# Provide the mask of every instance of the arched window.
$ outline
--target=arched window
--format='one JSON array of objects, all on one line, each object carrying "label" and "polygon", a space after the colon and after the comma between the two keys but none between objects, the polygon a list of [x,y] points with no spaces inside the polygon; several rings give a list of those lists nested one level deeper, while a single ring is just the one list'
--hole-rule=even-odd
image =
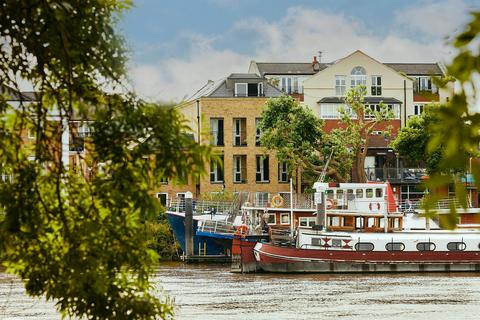
[{"label": "arched window", "polygon": [[360,66],[357,66],[353,68],[351,72],[351,86],[352,88],[362,85],[366,86],[366,69]]}]

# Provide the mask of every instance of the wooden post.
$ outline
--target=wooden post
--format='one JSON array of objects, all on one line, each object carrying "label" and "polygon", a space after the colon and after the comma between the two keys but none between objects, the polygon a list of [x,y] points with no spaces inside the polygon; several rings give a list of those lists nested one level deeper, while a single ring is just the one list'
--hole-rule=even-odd
[{"label": "wooden post", "polygon": [[187,259],[193,256],[194,249],[193,246],[194,243],[193,238],[193,207],[192,200],[193,196],[191,192],[187,191],[185,195],[185,252],[185,258]]}]

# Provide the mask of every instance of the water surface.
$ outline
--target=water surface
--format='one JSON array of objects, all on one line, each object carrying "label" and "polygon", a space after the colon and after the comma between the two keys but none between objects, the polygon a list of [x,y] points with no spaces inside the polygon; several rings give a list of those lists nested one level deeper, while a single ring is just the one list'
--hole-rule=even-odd
[{"label": "water surface", "polygon": [[[297,275],[289,274],[232,274],[227,265],[186,265],[182,263],[170,263],[159,265],[155,278],[158,288],[162,287],[170,296],[174,297],[177,308],[177,319],[317,319],[321,318],[366,319],[480,319],[480,273],[391,274],[368,275],[364,274],[343,275],[339,274],[310,274]],[[46,302],[42,299],[33,299],[25,295],[21,282],[17,278],[4,274],[0,274],[0,319],[61,319],[52,302]]]}]

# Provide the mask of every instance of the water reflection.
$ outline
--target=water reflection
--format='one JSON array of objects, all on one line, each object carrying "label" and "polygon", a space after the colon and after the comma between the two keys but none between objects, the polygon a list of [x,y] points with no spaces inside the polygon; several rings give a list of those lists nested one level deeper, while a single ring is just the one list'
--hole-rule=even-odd
[{"label": "water reflection", "polygon": [[[480,312],[480,273],[407,274],[352,275],[330,274],[279,275],[275,274],[231,274],[228,266],[208,265],[187,265],[180,263],[167,263],[159,266],[156,271],[156,281],[176,300],[178,319],[307,319],[330,318],[359,319],[477,319]],[[26,296],[19,280],[6,274],[0,274],[0,319],[60,319],[54,308],[54,303]]]}]

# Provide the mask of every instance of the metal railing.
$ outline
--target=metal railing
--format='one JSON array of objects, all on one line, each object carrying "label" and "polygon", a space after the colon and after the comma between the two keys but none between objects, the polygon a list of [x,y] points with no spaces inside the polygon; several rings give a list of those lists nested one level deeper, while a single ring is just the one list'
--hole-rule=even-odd
[{"label": "metal railing", "polygon": [[[293,209],[314,209],[315,207],[313,194],[293,194],[292,201],[290,198],[290,193],[287,192],[283,193],[269,193],[268,197],[263,193],[253,193],[248,193],[244,196],[242,204],[247,207],[260,207],[267,208],[271,207],[287,209],[291,208],[291,205],[293,205]],[[277,195],[281,197],[279,201]],[[272,200],[278,200],[275,202]],[[276,197],[276,199],[272,198]]]},{"label": "metal railing", "polygon": [[392,180],[406,182],[410,181],[413,182],[421,182],[422,177],[426,176],[426,169],[422,168],[404,168],[396,167],[392,168],[388,168],[366,167],[365,172],[366,176],[369,181],[381,181]]},{"label": "metal railing", "polygon": [[232,223],[231,223],[224,221],[208,220],[204,220],[206,221],[202,221],[201,225],[198,227],[197,231],[213,233],[229,234],[231,235],[235,234],[236,230]]}]

